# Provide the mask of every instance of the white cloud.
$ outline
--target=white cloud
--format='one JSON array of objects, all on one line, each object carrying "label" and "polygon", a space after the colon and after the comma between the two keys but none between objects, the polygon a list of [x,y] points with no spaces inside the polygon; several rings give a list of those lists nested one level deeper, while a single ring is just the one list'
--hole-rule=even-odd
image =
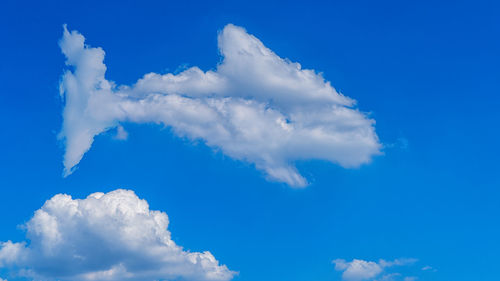
[{"label": "white cloud", "polygon": [[337,92],[322,76],[313,70],[302,69],[300,64],[281,58],[242,28],[229,24],[219,33],[218,44],[223,60],[215,70],[203,71],[196,66],[177,74],[163,74],[149,73],[132,85],[117,86],[105,78],[106,67],[103,62],[105,54],[101,48],[93,48],[84,44],[85,38],[76,31],[69,32],[65,27],[60,46],[67,59],[66,64],[72,68],[65,72],[60,83],[61,94],[64,98],[63,125],[59,137],[65,141],[64,174],[69,175],[92,145],[94,137],[125,122],[144,123],[158,123],[172,128],[178,136],[199,140],[233,158],[252,163],[272,180],[283,182],[296,187],[307,186],[307,181],[297,171],[293,164],[295,160],[312,159],[326,160],[347,167],[356,167],[371,160],[373,156],[379,154],[381,146],[374,128],[374,121],[354,107],[355,101]]},{"label": "white cloud", "polygon": [[163,212],[150,210],[147,201],[139,199],[131,190],[117,190],[107,193],[93,193],[85,199],[72,199],[69,195],[58,194],[46,202],[25,225],[29,242],[13,243],[9,241],[0,244],[0,267],[9,268],[19,274],[38,280],[202,280],[231,280],[235,273],[219,263],[210,252],[189,252],[176,245],[167,229],[169,222],[167,215]]},{"label": "white cloud", "polygon": [[401,259],[396,259],[392,261],[388,261],[384,260],[383,259],[379,260],[379,264],[383,267],[401,266],[413,264],[413,263],[417,262],[417,259],[411,258],[399,258]]},{"label": "white cloud", "polygon": [[126,140],[128,137],[128,132],[122,127],[124,126],[118,125],[116,129],[116,133],[114,137],[115,139],[120,140]]},{"label": "white cloud", "polygon": [[[402,259],[396,259],[393,261],[388,261],[381,259],[377,262],[353,259],[350,263],[343,259],[337,259],[332,262],[335,264],[335,270],[342,271],[342,279],[349,281],[374,280],[374,278],[380,275],[387,268],[395,266],[400,266],[409,265],[414,263],[418,260],[411,258],[406,258]],[[398,273],[391,273],[383,275],[379,280],[381,281],[384,280],[386,281],[391,280],[401,275]]]},{"label": "white cloud", "polygon": [[436,269],[431,266],[427,265],[423,267],[422,270],[425,271],[431,271],[433,272],[438,271]]},{"label": "white cloud", "polygon": [[400,273],[388,273],[390,274],[386,274],[381,277],[382,278],[377,279],[377,281],[393,281],[402,276],[401,275]]},{"label": "white cloud", "polygon": [[342,259],[334,260],[335,266],[335,270],[339,271],[343,271],[342,277],[344,280],[355,281],[366,280],[374,277],[381,273],[383,269],[383,267],[375,262],[355,259],[351,262],[347,262]]}]

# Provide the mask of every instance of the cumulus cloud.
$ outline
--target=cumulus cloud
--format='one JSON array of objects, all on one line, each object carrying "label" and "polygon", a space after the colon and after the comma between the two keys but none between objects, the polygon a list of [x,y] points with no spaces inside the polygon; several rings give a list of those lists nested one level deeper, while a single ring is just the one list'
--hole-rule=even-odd
[{"label": "cumulus cloud", "polygon": [[302,68],[300,64],[282,58],[269,49],[257,38],[249,34],[242,28],[229,24],[218,34],[218,46],[223,59],[214,70],[203,71],[195,66],[177,74],[165,74],[149,73],[132,85],[117,85],[105,78],[106,66],[104,62],[104,50],[86,45],[84,36],[75,31],[70,32],[65,27],[60,46],[69,67],[62,76],[60,90],[65,102],[63,113],[63,125],[59,136],[65,142],[64,175],[70,175],[92,144],[95,136],[116,127],[125,122],[142,123],[157,123],[171,128],[176,135],[193,140],[199,140],[233,158],[251,163],[264,172],[270,180],[284,182],[292,186],[299,187],[307,185],[307,181],[299,174],[294,165],[294,161],[308,159],[326,160],[348,168],[370,162],[372,157],[380,153],[381,146],[374,128],[375,121],[356,108],[354,100],[339,93],[318,73],[313,70]]},{"label": "cumulus cloud", "polygon": [[93,193],[85,199],[72,199],[70,195],[59,194],[47,201],[25,225],[28,242],[15,243],[8,241],[0,244],[0,267],[8,268],[17,274],[37,280],[201,280],[230,280],[236,274],[224,265],[220,264],[210,252],[191,252],[184,250],[173,241],[168,230],[169,219],[164,212],[150,210],[147,201],[139,199],[131,190],[117,190],[107,193]]},{"label": "cumulus cloud", "polygon": [[[396,266],[400,266],[413,264],[418,260],[405,258],[403,259],[396,259],[393,261],[388,261],[381,259],[377,262],[353,259],[350,263],[343,259],[337,259],[332,262],[335,264],[335,270],[342,271],[342,279],[349,281],[376,280],[374,278],[382,274],[386,268]],[[401,275],[398,273],[390,273],[382,276],[379,280],[394,280],[394,278]]]},{"label": "cumulus cloud", "polygon": [[343,271],[342,278],[345,280],[350,280],[354,281],[361,280],[365,280],[376,276],[381,273],[383,269],[381,265],[377,264],[376,262],[360,260],[356,259],[350,262],[346,262],[346,261],[342,259],[334,260],[335,270],[339,271]]}]

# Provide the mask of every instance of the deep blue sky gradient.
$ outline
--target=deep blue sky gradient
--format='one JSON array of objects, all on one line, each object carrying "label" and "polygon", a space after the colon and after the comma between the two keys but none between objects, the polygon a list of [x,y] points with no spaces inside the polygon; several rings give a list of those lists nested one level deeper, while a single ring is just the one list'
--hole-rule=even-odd
[{"label": "deep blue sky gradient", "polygon": [[[245,3],[200,1],[80,1],[19,1],[3,0],[0,5],[0,241],[24,239],[24,231],[17,226],[28,220],[44,201],[61,191],[79,199],[93,192],[129,188],[148,201],[153,209],[166,211],[171,221],[170,229],[177,244],[194,251],[209,250],[232,270],[241,271],[237,281],[324,281],[341,279],[331,263],[334,258],[373,260],[412,257],[420,259],[415,266],[396,269],[407,275],[419,276],[419,280],[500,281],[500,180],[499,176],[500,66],[500,6],[493,1],[395,1],[293,2],[253,1]],[[282,184],[269,182],[249,164],[235,161],[199,143],[177,138],[168,130],[158,126],[125,124],[130,136],[127,141],[115,141],[109,134],[99,136],[75,173],[67,178],[61,178],[63,146],[55,140],[61,125],[61,102],[58,96],[58,82],[64,67],[64,58],[57,45],[64,23],[82,33],[90,45],[106,50],[107,78],[121,84],[131,84],[148,72],[165,73],[196,65],[204,70],[213,69],[220,60],[217,49],[217,33],[227,22],[242,26],[279,55],[321,72],[337,90],[357,100],[361,110],[371,112],[385,153],[359,169],[347,170],[327,162],[307,161],[299,163],[298,168],[312,184],[303,190],[292,189]],[[425,265],[436,267],[437,272],[424,272],[419,269]]]}]

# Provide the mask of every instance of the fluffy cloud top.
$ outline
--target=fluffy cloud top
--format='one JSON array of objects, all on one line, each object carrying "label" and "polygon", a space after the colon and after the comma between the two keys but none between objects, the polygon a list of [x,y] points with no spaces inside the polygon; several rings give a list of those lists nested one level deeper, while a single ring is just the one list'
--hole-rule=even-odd
[{"label": "fluffy cloud top", "polygon": [[343,271],[342,278],[346,280],[356,281],[369,279],[374,277],[381,273],[383,269],[382,266],[375,262],[355,259],[351,262],[347,262],[342,259],[338,259],[334,261],[335,265],[335,270],[339,271]]},{"label": "fluffy cloud top", "polygon": [[[416,262],[416,259],[396,259],[393,261],[386,261],[382,259],[378,262],[359,260],[361,259],[354,259],[350,262],[348,262],[343,259],[337,259],[332,262],[335,264],[335,270],[342,271],[342,280],[352,281],[373,280],[378,276],[388,267],[408,265]],[[385,274],[387,275],[382,276],[380,280],[393,280],[395,276],[401,276],[397,273]]]},{"label": "fluffy cloud top", "polygon": [[[69,32],[65,27],[60,46],[66,58],[66,64],[72,68],[64,73],[60,85],[61,94],[64,98],[63,125],[59,136],[65,141],[64,174],[69,175],[90,148],[95,136],[115,127],[121,128],[119,124],[124,122],[145,123],[158,123],[172,128],[178,136],[199,140],[233,158],[252,163],[272,180],[283,182],[296,187],[304,186],[308,183],[297,171],[293,164],[296,160],[319,159],[337,163],[344,167],[356,167],[371,160],[372,156],[380,153],[380,144],[374,128],[374,121],[354,107],[355,101],[337,92],[321,75],[312,70],[302,69],[300,64],[281,58],[242,28],[229,24],[219,33],[218,44],[223,60],[215,69],[204,72],[197,67],[190,68],[178,74],[163,74],[149,73],[132,85],[117,86],[105,78],[106,67],[103,62],[105,54],[101,48],[92,48],[85,44],[85,38],[76,31]],[[122,130],[120,136],[127,135]]]},{"label": "fluffy cloud top", "polygon": [[187,252],[173,242],[170,233],[167,229],[169,222],[167,215],[163,212],[150,210],[147,202],[138,198],[131,190],[116,190],[106,194],[102,193],[95,193],[82,200],[74,199],[67,195],[59,194],[46,202],[26,224],[28,243],[3,242],[0,246],[0,266],[17,270],[18,274],[38,280],[188,280],[231,280],[235,273],[219,263],[210,252]]}]

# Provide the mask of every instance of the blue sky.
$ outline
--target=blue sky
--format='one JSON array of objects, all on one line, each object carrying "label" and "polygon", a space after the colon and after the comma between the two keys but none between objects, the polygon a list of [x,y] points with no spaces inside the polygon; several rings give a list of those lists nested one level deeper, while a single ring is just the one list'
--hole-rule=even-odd
[{"label": "blue sky", "polygon": [[[0,75],[1,79],[0,114],[2,125],[0,168],[0,205],[1,221],[0,241],[24,242],[26,230],[19,226],[28,221],[46,200],[61,192],[82,199],[94,192],[107,192],[120,188],[130,189],[149,203],[151,209],[168,213],[173,241],[194,252],[210,251],[220,262],[239,274],[233,280],[315,280],[342,280],[342,274],[331,262],[336,259],[373,261],[412,258],[419,260],[407,265],[389,267],[371,281],[393,272],[401,273],[396,278],[415,276],[420,280],[499,280],[500,197],[498,172],[499,134],[497,129],[500,85],[500,23],[497,15],[500,7],[492,1],[464,1],[403,3],[399,1],[334,3],[253,1],[248,3],[220,2],[216,3],[141,1],[67,3],[63,1],[21,3],[7,0],[0,7]],[[266,180],[266,174],[247,161],[239,161],[198,141],[178,137],[170,128],[152,124],[123,123],[129,139],[116,140],[111,131],[98,135],[72,175],[62,177],[65,146],[57,138],[63,122],[63,107],[58,88],[65,67],[65,58],[58,45],[63,33],[63,24],[81,33],[92,47],[102,47],[106,53],[106,78],[120,85],[131,85],[148,72],[176,73],[195,65],[205,71],[213,69],[222,60],[217,47],[217,34],[229,23],[243,27],[281,57],[322,73],[336,90],[357,101],[357,108],[376,121],[375,130],[383,147],[383,155],[373,156],[370,163],[351,169],[323,160],[302,160],[295,163],[299,172],[310,184],[304,188],[292,188],[285,183]],[[10,268],[2,268],[0,278],[21,281]],[[420,270],[429,265],[435,270]]]}]

